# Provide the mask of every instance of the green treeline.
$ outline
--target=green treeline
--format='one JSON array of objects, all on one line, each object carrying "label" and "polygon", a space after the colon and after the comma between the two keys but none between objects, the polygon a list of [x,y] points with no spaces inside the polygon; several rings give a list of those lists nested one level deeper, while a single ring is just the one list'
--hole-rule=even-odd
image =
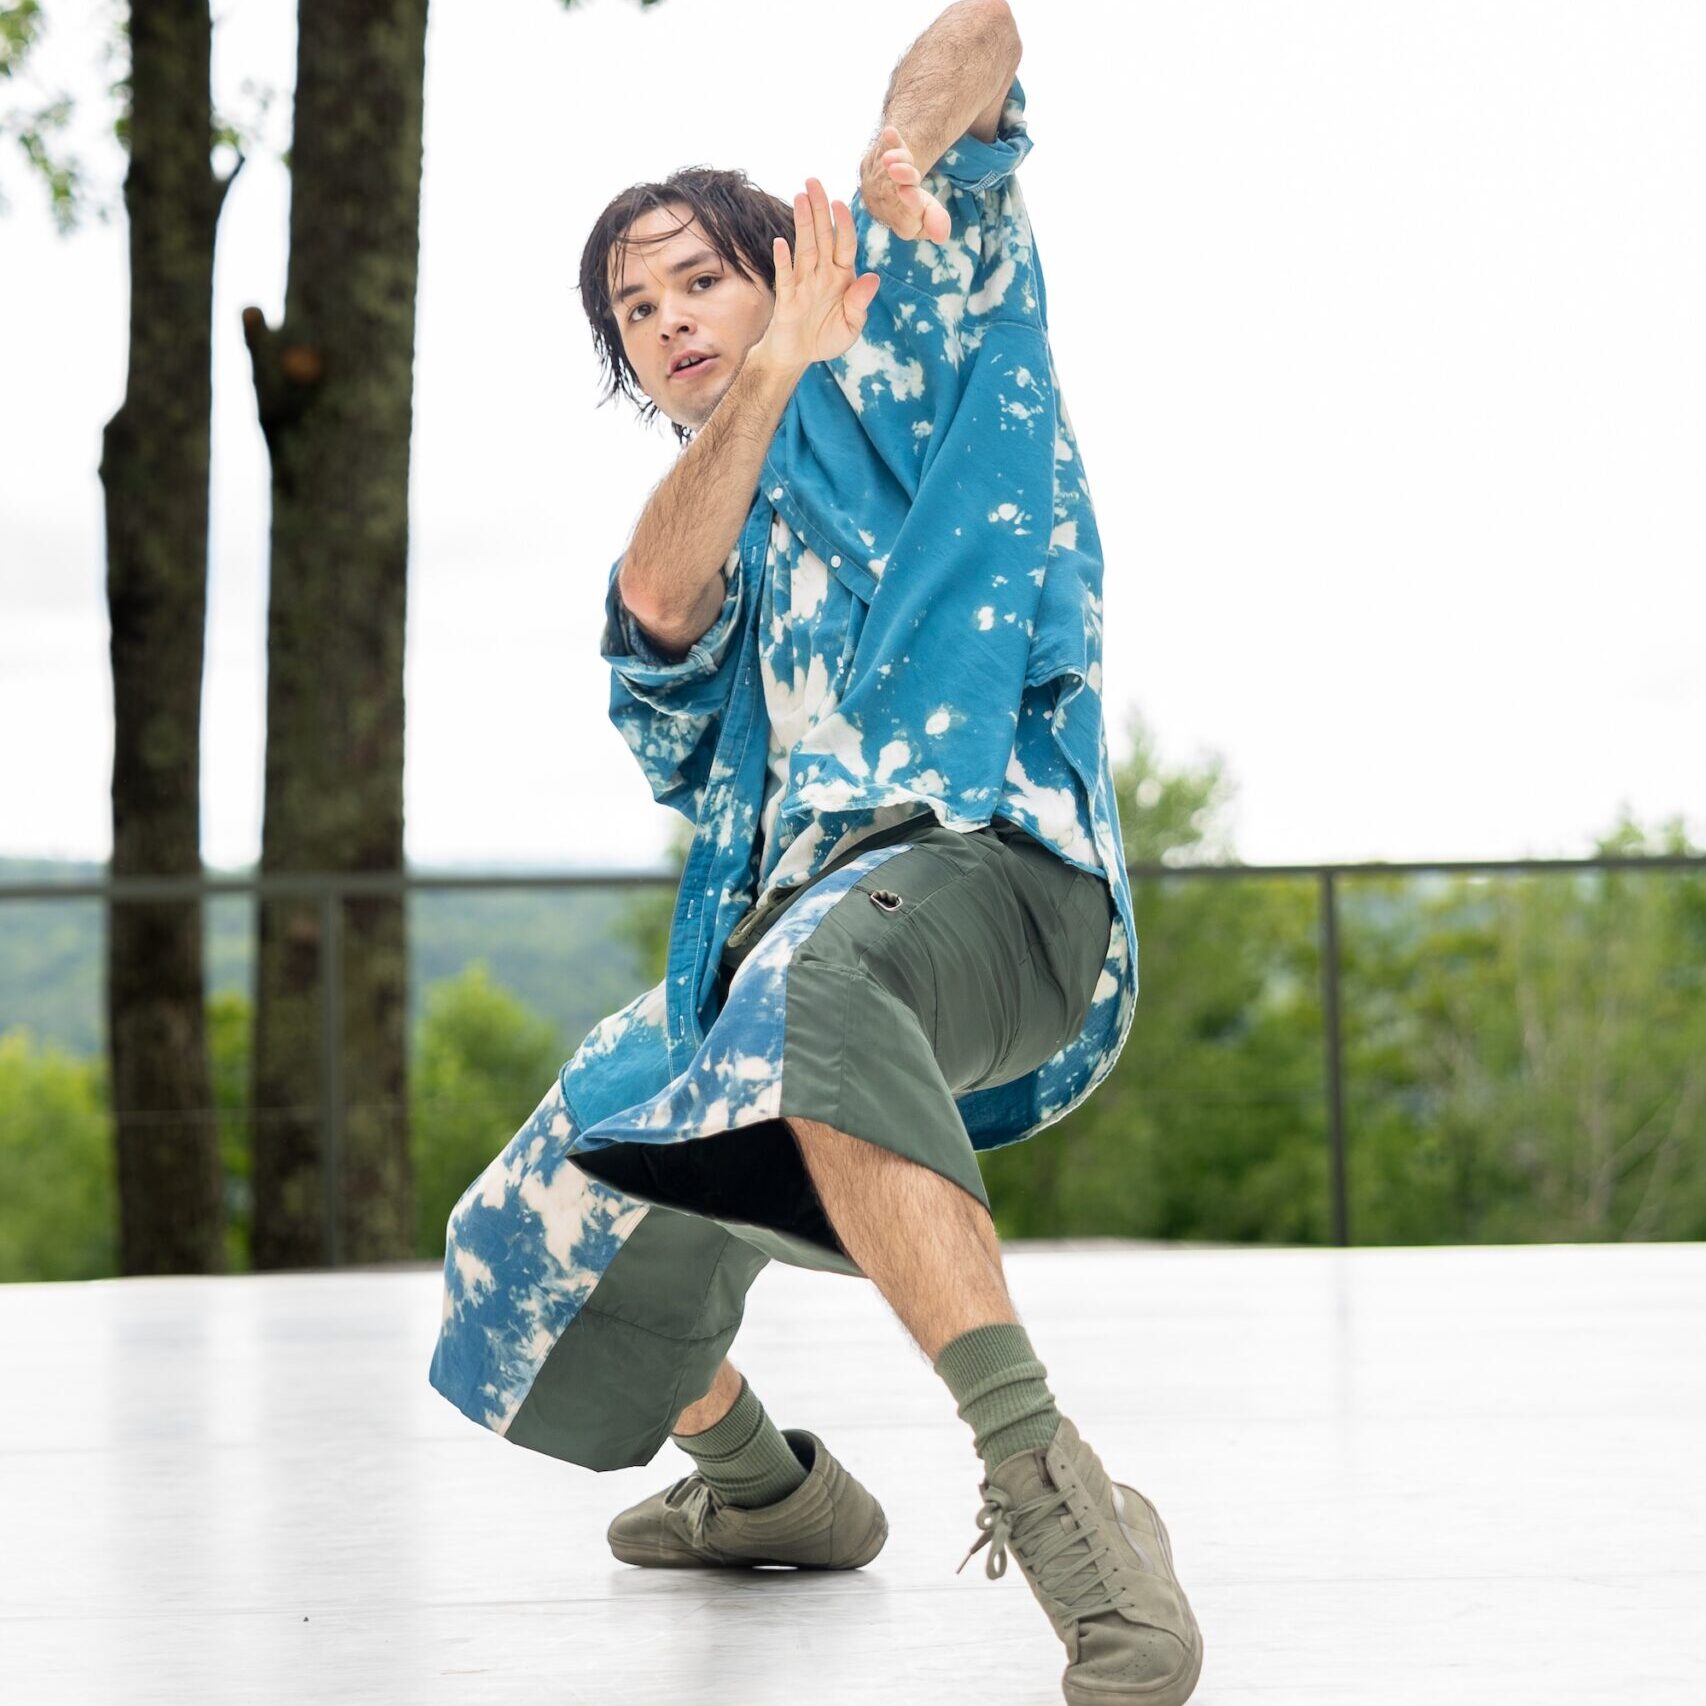
[{"label": "green treeline", "polygon": [[[1340,880],[1341,1001],[1351,1237],[1357,1244],[1706,1238],[1706,871],[1655,870],[1469,877],[1348,876]],[[1323,1244],[1331,1239],[1317,883],[1298,878],[1167,878],[1135,880],[1141,988],[1135,1022],[1115,1071],[1082,1106],[1031,1139],[982,1157],[1003,1237],[1113,1236]],[[670,899],[662,892],[608,892],[565,914],[561,897],[502,896],[515,924],[555,906],[559,932],[542,962],[517,960],[518,977],[495,982],[480,948],[495,932],[447,926],[413,1016],[409,1119],[417,1198],[416,1254],[441,1256],[444,1223],[454,1199],[530,1113],[587,1029],[662,972]],[[0,1031],[0,1280],[67,1279],[116,1273],[116,1212],[104,1062],[22,1024]],[[1164,775],[1142,731],[1119,778],[1127,856],[1134,862],[1228,861],[1220,767]],[[250,1201],[242,1103],[252,1019],[247,994],[225,988],[210,1001],[210,1035],[234,1270],[246,1267]],[[1694,853],[1676,823],[1650,835],[1625,820],[1595,848],[1604,854]]]}]

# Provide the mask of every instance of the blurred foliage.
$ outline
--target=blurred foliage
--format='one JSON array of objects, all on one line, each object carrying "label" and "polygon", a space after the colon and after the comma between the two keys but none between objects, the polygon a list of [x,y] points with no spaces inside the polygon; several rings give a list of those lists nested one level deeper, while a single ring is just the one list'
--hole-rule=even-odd
[{"label": "blurred foliage", "polygon": [[117,1272],[117,1206],[104,1061],[78,1058],[39,1044],[27,1028],[0,1035],[0,1280],[42,1281],[84,1278]]},{"label": "blurred foliage", "polygon": [[[1330,1236],[1319,1065],[1321,1057],[1314,888],[1308,879],[1179,880],[1133,879],[1140,991],[1133,1024],[1114,1072],[1074,1111],[1024,1142],[985,1152],[981,1163],[997,1226],[1004,1238],[1098,1235],[1266,1242],[1323,1242]],[[1127,863],[1177,866],[1228,862],[1231,844],[1227,820],[1233,795],[1219,758],[1171,770],[1163,766],[1147,725],[1135,718],[1114,777]]]},{"label": "blurred foliage", "polygon": [[219,1144],[225,1187],[225,1252],[228,1271],[242,1271],[249,1267],[252,1196],[246,1114],[252,1010],[248,997],[227,989],[210,995],[207,1002],[207,1041],[211,1078],[219,1129]]},{"label": "blurred foliage", "polygon": [[417,1255],[442,1260],[446,1221],[457,1198],[533,1112],[556,1078],[565,1058],[555,1027],[491,982],[487,966],[478,962],[431,991],[425,1017],[418,1029],[411,1073],[412,1134],[418,1216]]},{"label": "blurred foliage", "polygon": [[[0,0],[0,146],[14,145],[27,164],[27,175],[37,179],[47,194],[50,211],[62,236],[71,234],[90,216],[105,224],[121,210],[116,197],[97,192],[82,159],[69,143],[76,102],[64,89],[48,90],[36,74],[49,21],[39,0]],[[113,104],[113,132],[122,142],[128,115],[128,8],[107,0],[94,51],[108,78],[108,95]],[[0,192],[0,216],[10,211],[5,195]]]},{"label": "blurred foliage", "polygon": [[[1706,871],[1391,876],[1373,872],[1338,879],[1341,1001],[1352,1238],[1360,1244],[1706,1238]],[[981,1157],[1003,1237],[1113,1236],[1318,1244],[1331,1238],[1316,878],[1163,876],[1134,879],[1141,995],[1116,1069],[1079,1108],[1029,1139]],[[439,1258],[450,1206],[534,1110],[580,1037],[639,989],[663,978],[674,886],[618,892],[419,896],[411,1100],[420,1257]],[[98,997],[99,903],[12,903],[32,921],[4,939],[29,948],[26,1024],[0,1035],[0,1278],[65,1278],[112,1274],[117,1256],[104,1066],[58,1046],[32,1020],[67,1011],[66,980],[85,1004]],[[1139,723],[1115,772],[1127,859],[1170,867],[1234,863],[1226,820],[1231,792],[1218,760],[1169,768]],[[209,1001],[210,1049],[230,1212],[229,1264],[245,1268],[251,1203],[242,1124],[251,1012],[247,987],[225,987]],[[1649,833],[1624,817],[1595,847],[1603,855],[1694,854],[1679,821]],[[210,927],[210,961],[235,978],[248,966]],[[243,927],[253,903],[219,900],[228,933]],[[669,859],[678,880],[690,834],[681,820]]]},{"label": "blurred foliage", "polygon": [[[1341,877],[1337,885],[1342,1049],[1351,1238],[1365,1244],[1703,1238],[1706,1221],[1706,872],[1666,871]],[[1113,1073],[1083,1105],[1028,1141],[986,1153],[982,1168],[1003,1236],[1110,1236],[1319,1243],[1331,1238],[1317,878],[1163,879],[1133,881],[1141,988],[1132,1030]],[[1128,861],[1190,864],[1211,847],[1220,863],[1225,795],[1218,765],[1166,774],[1141,728],[1116,776]],[[1601,856],[1696,854],[1678,820],[1649,835],[1625,817],[1593,850]]]}]

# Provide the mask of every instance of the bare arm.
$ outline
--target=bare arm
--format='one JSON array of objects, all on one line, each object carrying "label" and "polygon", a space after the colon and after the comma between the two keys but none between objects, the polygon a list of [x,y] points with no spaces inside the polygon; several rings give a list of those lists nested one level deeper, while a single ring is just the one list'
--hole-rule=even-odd
[{"label": "bare arm", "polygon": [[[957,0],[916,40],[893,72],[885,98],[881,123],[898,129],[920,171],[927,174],[954,141],[969,130],[982,141],[995,141],[1000,113],[1022,54],[1018,30],[1007,0]],[[880,152],[880,133],[870,152]]]},{"label": "bare arm", "polygon": [[794,249],[782,236],[773,239],[774,307],[767,329],[748,353],[734,381],[648,502],[617,574],[621,599],[649,635],[683,655],[715,621],[727,593],[719,573],[750,509],[766,450],[797,383],[812,363],[842,355],[860,333],[879,282],[875,272],[855,277],[856,241],[850,209],[844,202],[831,202],[820,180],[808,177],[806,191],[796,193]]},{"label": "bare arm", "polygon": [[684,654],[717,618],[726,592],[720,573],[747,516],[767,448],[804,367],[777,358],[762,338],[749,352],[730,387],[646,503],[617,575],[622,601],[659,648]]}]

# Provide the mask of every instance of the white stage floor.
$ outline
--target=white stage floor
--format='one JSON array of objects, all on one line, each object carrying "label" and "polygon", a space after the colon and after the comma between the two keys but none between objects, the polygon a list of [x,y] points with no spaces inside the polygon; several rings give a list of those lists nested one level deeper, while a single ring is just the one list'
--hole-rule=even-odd
[{"label": "white stage floor", "polygon": [[[464,1704],[517,1706],[1053,1705],[1065,1656],[1017,1570],[986,1580],[986,1548],[954,1575],[976,1532],[978,1462],[946,1391],[869,1284],[772,1264],[756,1280],[733,1354],[780,1425],[811,1426],[886,1505],[892,1536],[874,1564],[853,1573],[648,1571],[617,1563],[603,1541],[609,1516],[692,1466],[667,1443],[651,1465],[598,1476],[507,1444],[457,1414],[425,1380],[439,1316],[439,1275],[430,1268],[0,1287],[0,1698],[9,1706]],[[1313,1250],[1094,1245],[1012,1247],[1009,1280],[1058,1400],[1111,1470],[1157,1502],[1206,1639],[1196,1706],[1439,1706],[1439,1702],[1700,1706],[1706,1683],[1706,1245]]]}]

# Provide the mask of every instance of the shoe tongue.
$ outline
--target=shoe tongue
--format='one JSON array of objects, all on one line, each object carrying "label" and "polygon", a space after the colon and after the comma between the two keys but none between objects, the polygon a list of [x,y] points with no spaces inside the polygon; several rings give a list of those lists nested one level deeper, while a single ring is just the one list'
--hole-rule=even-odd
[{"label": "shoe tongue", "polygon": [[1055,1486],[1046,1468],[1043,1447],[1014,1454],[986,1473],[986,1483],[991,1486],[999,1485],[1014,1502],[1024,1502]]},{"label": "shoe tongue", "polygon": [[1075,1465],[1086,1489],[1094,1503],[1101,1504],[1111,1501],[1113,1497],[1111,1481],[1094,1452],[1086,1448],[1074,1457]]}]

